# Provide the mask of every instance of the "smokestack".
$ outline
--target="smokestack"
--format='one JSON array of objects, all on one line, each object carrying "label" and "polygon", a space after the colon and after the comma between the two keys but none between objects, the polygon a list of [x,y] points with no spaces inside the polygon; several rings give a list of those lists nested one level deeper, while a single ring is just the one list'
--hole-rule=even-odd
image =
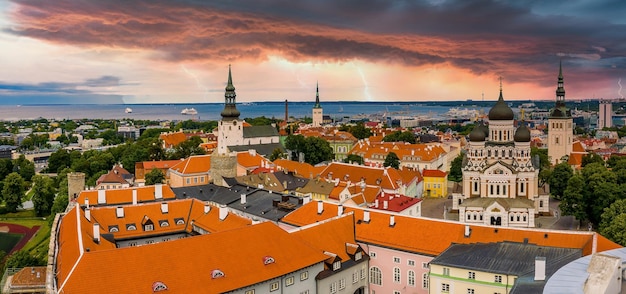
[{"label": "smokestack", "polygon": [[87,196],[85,199],[85,204],[86,208],[89,208],[89,200]]},{"label": "smokestack", "polygon": [[541,281],[545,280],[546,276],[546,257],[536,257],[535,260],[535,273],[534,280],[537,281]]},{"label": "smokestack", "polygon": [[226,206],[227,205],[220,205],[219,208],[219,218],[222,222],[226,218],[228,214],[228,210]]},{"label": "smokestack", "polygon": [[320,200],[318,200],[317,211],[318,214],[322,214],[324,209],[323,202]]},{"label": "smokestack", "polygon": [[137,191],[138,190],[134,189],[132,191],[132,203],[133,205],[137,205],[138,200],[138,196]]},{"label": "smokestack", "polygon": [[100,236],[99,225],[98,223],[94,223],[93,226],[93,238],[96,243],[99,243],[100,241]]},{"label": "smokestack", "polygon": [[395,226],[395,217],[394,215],[390,215],[389,222],[389,226],[391,227]]},{"label": "smokestack", "polygon": [[168,212],[168,203],[164,202],[162,202],[161,205],[161,211],[163,214],[167,214]]},{"label": "smokestack", "polygon": [[84,212],[84,215],[87,220],[90,221],[90,211],[89,207],[87,207]]},{"label": "smokestack", "polygon": [[162,188],[162,184],[156,184],[154,188],[155,188],[155,199],[162,199],[163,197]]},{"label": "smokestack", "polygon": [[370,221],[370,214],[369,210],[364,210],[363,213],[363,221],[367,223],[371,222]]},{"label": "smokestack", "polygon": [[387,210],[388,208],[388,201],[386,200],[384,201],[383,202],[383,209]]},{"label": "smokestack", "polygon": [[288,101],[286,98],[285,103],[285,123],[289,122],[288,121]]},{"label": "smokestack", "polygon": [[98,190],[98,204],[106,204],[106,191],[101,189],[102,190]]},{"label": "smokestack", "polygon": [[246,204],[247,200],[246,195],[247,194],[243,193],[239,196],[241,197],[241,201],[240,199],[241,204]]},{"label": "smokestack", "polygon": [[204,207],[204,212],[205,214],[209,212],[210,212],[211,209],[211,205],[207,202],[205,202]]},{"label": "smokestack", "polygon": [[471,229],[469,225],[465,225],[464,233],[464,237],[466,237],[466,238],[470,236],[471,233]]},{"label": "smokestack", "polygon": [[309,196],[305,196],[304,198],[303,196],[303,204],[306,204],[310,202],[310,198]]},{"label": "smokestack", "polygon": [[118,207],[116,207],[116,216],[117,218],[121,218],[124,217],[124,208],[120,206]]},{"label": "smokestack", "polygon": [[343,213],[343,209],[344,211],[343,205],[339,204],[341,205],[338,205],[338,216],[341,216]]}]

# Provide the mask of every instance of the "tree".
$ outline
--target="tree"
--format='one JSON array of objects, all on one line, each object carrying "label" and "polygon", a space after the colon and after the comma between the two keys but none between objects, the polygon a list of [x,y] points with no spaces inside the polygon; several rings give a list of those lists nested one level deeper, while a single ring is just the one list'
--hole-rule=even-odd
[{"label": "tree", "polygon": [[457,183],[462,181],[462,164],[464,156],[464,155],[465,154],[461,153],[451,162],[450,169],[448,177],[449,180]]},{"label": "tree", "polygon": [[35,257],[29,254],[29,252],[25,250],[21,250],[14,253],[7,258],[6,264],[6,268],[20,268],[32,266],[38,266],[45,265],[44,260]]},{"label": "tree", "polygon": [[302,135],[289,135],[285,140],[285,148],[287,149],[291,152],[291,156],[292,160],[298,160],[298,155],[299,153],[304,151],[306,145],[305,141],[305,137]]},{"label": "tree", "polygon": [[305,155],[305,162],[313,165],[317,164],[321,162],[332,160],[334,156],[333,151],[328,141],[318,137],[307,137],[305,140],[305,149],[303,150]]},{"label": "tree", "polygon": [[18,172],[23,179],[28,181],[29,180],[35,175],[35,170],[34,163],[26,159],[24,155],[20,155],[20,157],[19,158],[15,160],[14,167],[14,171]]},{"label": "tree", "polygon": [[396,131],[384,137],[383,140],[385,142],[405,142],[413,144],[416,143],[416,139],[415,134],[410,131],[400,132],[402,131]]},{"label": "tree", "polygon": [[38,216],[44,216],[49,215],[54,201],[55,194],[55,190],[53,186],[53,181],[50,177],[39,175],[33,176],[33,187],[32,189],[33,193],[32,200],[37,217]]},{"label": "tree", "polygon": [[595,153],[591,153],[583,155],[582,160],[581,167],[583,167],[583,168],[587,165],[591,163],[599,163],[603,164],[605,163],[603,158],[599,155]]},{"label": "tree", "polygon": [[16,212],[17,208],[21,206],[25,191],[24,188],[24,180],[18,173],[14,172],[5,177],[2,193],[6,206],[6,207],[9,212]]},{"label": "tree", "polygon": [[363,157],[360,156],[355,154],[349,154],[344,160],[345,163],[355,163],[361,165],[365,164],[364,163],[364,161]]},{"label": "tree", "polygon": [[275,148],[269,158],[270,161],[274,161],[274,160],[283,158],[284,156],[284,154],[280,148]]},{"label": "tree", "polygon": [[599,228],[600,233],[604,236],[613,241],[623,246],[626,246],[626,199],[620,199],[611,204],[610,207],[604,209],[604,211],[601,216],[601,222]]},{"label": "tree", "polygon": [[[205,154],[204,150],[200,146],[202,142],[201,138],[197,136],[194,136],[182,142],[175,146],[173,155],[170,157],[173,159],[177,159],[186,158],[193,155],[200,155]],[[135,162],[140,161],[144,161],[142,160],[136,160]],[[133,164],[134,165],[134,161]]]},{"label": "tree", "polygon": [[592,173],[586,178],[585,185],[585,201],[588,205],[587,208],[587,212],[590,221],[596,225],[600,223],[602,214],[605,208],[610,206],[617,198],[619,194],[619,187],[616,182],[617,180],[617,176],[598,163],[594,163],[587,166],[600,165],[601,168],[599,172]]},{"label": "tree", "polygon": [[97,172],[86,179],[85,183],[86,187],[93,187],[97,186],[97,180],[103,175],[108,173],[110,171],[104,170]]},{"label": "tree", "polygon": [[64,149],[60,149],[55,152],[51,154],[48,160],[48,171],[52,173],[56,173],[61,169],[68,167],[71,165],[70,153],[66,150]]},{"label": "tree", "polygon": [[164,179],[165,181],[165,176],[162,171],[156,168],[153,168],[150,172],[145,175],[145,184],[148,185],[153,185],[159,183],[163,183]]},{"label": "tree", "polygon": [[389,152],[384,161],[383,165],[384,167],[388,167],[390,166],[396,169],[398,169],[400,164],[400,162],[399,158],[396,153],[392,152]]},{"label": "tree", "polygon": [[540,149],[536,147],[531,147],[531,157],[534,158],[538,155],[539,159],[540,170],[546,170],[550,168],[550,160],[548,154],[548,149]]},{"label": "tree", "polygon": [[340,128],[340,130],[350,132],[354,137],[358,139],[362,139],[369,138],[372,134],[371,130],[369,129],[364,126],[363,122],[359,122],[354,126],[349,126]]},{"label": "tree", "polygon": [[573,176],[573,170],[567,162],[561,162],[555,166],[553,170],[549,181],[550,189],[551,194],[555,199],[560,200],[567,185],[568,180]]},{"label": "tree", "polygon": [[567,187],[564,192],[559,205],[559,209],[563,215],[570,215],[575,217],[582,225],[582,221],[588,220],[587,209],[587,204],[584,197],[584,188],[585,184],[584,179],[581,174],[575,174],[568,180]]}]

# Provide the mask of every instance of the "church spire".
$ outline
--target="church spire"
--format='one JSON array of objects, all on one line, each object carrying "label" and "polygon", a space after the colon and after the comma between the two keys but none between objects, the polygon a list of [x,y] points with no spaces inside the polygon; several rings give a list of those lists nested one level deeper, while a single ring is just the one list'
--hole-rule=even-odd
[{"label": "church spire", "polygon": [[316,98],[314,108],[321,108],[321,107],[319,99],[319,82],[317,82],[316,87]]},{"label": "church spire", "polygon": [[559,65],[559,72],[557,85],[556,94],[556,107],[566,106],[565,105],[564,97],[565,95],[564,84],[564,80],[562,70],[562,63],[560,60]]},{"label": "church spire", "polygon": [[225,106],[222,112],[221,111],[222,120],[233,120],[238,119],[240,114],[239,110],[237,110],[236,105],[236,97],[235,88],[232,82],[231,66],[229,64],[228,80],[227,85],[225,89]]}]

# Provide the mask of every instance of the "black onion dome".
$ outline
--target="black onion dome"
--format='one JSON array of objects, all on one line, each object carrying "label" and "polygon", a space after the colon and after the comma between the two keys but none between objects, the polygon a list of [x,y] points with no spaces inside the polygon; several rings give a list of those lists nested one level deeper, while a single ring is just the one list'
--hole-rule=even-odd
[{"label": "black onion dome", "polygon": [[489,129],[485,124],[481,123],[479,126],[480,129],[484,132],[485,136],[486,139],[489,135]]},{"label": "black onion dome", "polygon": [[531,138],[530,130],[529,129],[526,125],[522,124],[517,129],[514,135],[514,141],[517,142],[530,142]]},{"label": "black onion dome", "polygon": [[483,126],[482,123],[481,124],[473,128],[469,135],[469,138],[471,142],[481,142],[485,141],[486,135],[485,137],[485,133],[482,129],[481,126]]},{"label": "black onion dome", "polygon": [[491,109],[488,114],[489,120],[513,120],[514,116],[514,114],[511,108],[504,102],[502,94],[502,91],[500,91],[500,95],[498,100],[494,106]]}]

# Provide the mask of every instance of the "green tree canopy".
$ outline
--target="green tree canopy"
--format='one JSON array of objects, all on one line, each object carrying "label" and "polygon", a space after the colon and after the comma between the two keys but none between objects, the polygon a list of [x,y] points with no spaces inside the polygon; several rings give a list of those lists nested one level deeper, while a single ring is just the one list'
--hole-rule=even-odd
[{"label": "green tree canopy", "polygon": [[156,168],[153,168],[150,172],[145,175],[145,184],[148,185],[153,185],[159,183],[163,183],[165,179],[165,176],[162,171]]},{"label": "green tree canopy", "polygon": [[361,165],[365,164],[364,163],[364,161],[363,157],[360,156],[355,154],[349,154],[343,161],[346,163],[355,163]]},{"label": "green tree canopy", "polygon": [[535,147],[531,147],[531,157],[534,158],[537,156],[539,157],[540,170],[544,170],[549,169],[551,164],[550,161],[548,154],[548,149],[542,149]]},{"label": "green tree canopy", "polygon": [[552,196],[556,199],[560,200],[567,185],[568,180],[573,176],[573,170],[567,162],[561,162],[555,166],[553,170],[549,181],[550,187],[550,192]]},{"label": "green tree canopy", "polygon": [[38,175],[33,176],[33,185],[32,189],[33,195],[31,200],[32,200],[37,217],[38,216],[46,216],[50,214],[51,210],[54,200],[55,195],[54,182],[52,179],[46,176]]},{"label": "green tree canopy", "polygon": [[448,177],[449,180],[457,183],[462,181],[462,164],[464,156],[464,155],[465,154],[461,153],[451,162],[450,169]]},{"label": "green tree canopy", "polygon": [[[194,136],[182,142],[175,146],[173,154],[169,157],[172,159],[177,159],[186,158],[193,155],[201,155],[205,154],[204,150],[200,146],[202,142],[201,138],[197,136]],[[142,160],[135,160],[135,162],[140,161],[144,161]]]},{"label": "green tree canopy", "polygon": [[568,180],[567,187],[564,192],[559,205],[559,209],[563,215],[569,215],[573,216],[581,222],[588,220],[587,209],[587,204],[585,200],[584,194],[584,190],[585,182],[583,177],[579,174],[575,174]]},{"label": "green tree canopy", "polygon": [[71,165],[71,161],[70,154],[67,150],[63,149],[60,149],[55,152],[51,154],[48,160],[48,171],[52,173],[58,173],[61,169],[69,167]]},{"label": "green tree canopy", "polygon": [[355,125],[351,126],[345,125],[340,128],[341,131],[347,131],[352,134],[355,138],[359,139],[363,139],[368,138],[372,135],[372,133],[370,129],[365,127],[363,122],[359,122]]},{"label": "green tree canopy", "polygon": [[292,152],[292,158],[297,160],[300,153],[304,153],[304,161],[314,165],[324,161],[327,161],[332,159],[334,155],[329,143],[324,139],[316,137],[305,137],[301,135],[289,135],[285,140],[285,147]]},{"label": "green tree canopy", "polygon": [[2,196],[4,199],[6,207],[9,212],[16,212],[17,208],[21,206],[25,191],[24,186],[24,180],[18,173],[14,172],[7,176],[4,180],[3,185]]},{"label": "green tree canopy", "polygon": [[270,161],[273,161],[277,159],[284,158],[284,154],[281,150],[280,148],[275,148],[269,158]]},{"label": "green tree canopy", "polygon": [[392,152],[389,152],[384,161],[383,166],[385,167],[389,167],[389,166],[394,168],[397,169],[399,168],[400,162],[399,158],[396,153]]},{"label": "green tree canopy", "polygon": [[589,153],[584,155],[583,154],[582,160],[581,167],[585,167],[587,165],[591,163],[597,163],[604,164],[604,162],[603,158],[599,155],[595,153]]},{"label": "green tree canopy", "polygon": [[20,250],[10,255],[7,259],[6,264],[5,263],[6,268],[20,268],[32,266],[41,266],[46,264],[44,260],[35,257],[31,255],[28,251],[24,250]]},{"label": "green tree canopy", "polygon": [[600,233],[604,236],[613,241],[623,246],[626,246],[626,199],[620,199],[612,203],[609,207],[605,209],[601,216],[601,222],[599,228]]}]

